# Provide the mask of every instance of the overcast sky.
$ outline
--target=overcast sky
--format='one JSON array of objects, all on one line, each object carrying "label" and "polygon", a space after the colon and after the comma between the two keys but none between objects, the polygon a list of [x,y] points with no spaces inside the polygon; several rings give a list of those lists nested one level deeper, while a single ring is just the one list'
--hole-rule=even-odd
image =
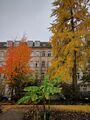
[{"label": "overcast sky", "polygon": [[17,40],[21,38],[24,34],[26,34],[28,39],[31,40],[33,40],[48,41],[50,37],[50,33],[48,29],[48,28],[50,25],[51,21],[52,21],[50,17],[51,13],[52,6],[51,3],[54,0],[0,0],[0,41],[14,40],[17,39]]}]

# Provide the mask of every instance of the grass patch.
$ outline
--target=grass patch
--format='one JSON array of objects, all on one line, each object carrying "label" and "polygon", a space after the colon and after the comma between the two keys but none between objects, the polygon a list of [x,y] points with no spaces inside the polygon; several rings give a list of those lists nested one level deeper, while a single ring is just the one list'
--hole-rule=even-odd
[{"label": "grass patch", "polygon": [[90,112],[90,105],[53,105],[50,107],[57,110],[61,110],[72,111],[79,111],[86,112]]},{"label": "grass patch", "polygon": [[[50,105],[50,109],[54,110],[52,109],[61,110],[66,110],[73,111],[77,111],[90,112],[90,105]],[[10,109],[28,109],[34,105],[3,105],[0,107],[4,110],[2,111],[6,111]],[[42,107],[42,105],[35,105],[38,106]],[[45,106],[48,108],[48,105]]]}]

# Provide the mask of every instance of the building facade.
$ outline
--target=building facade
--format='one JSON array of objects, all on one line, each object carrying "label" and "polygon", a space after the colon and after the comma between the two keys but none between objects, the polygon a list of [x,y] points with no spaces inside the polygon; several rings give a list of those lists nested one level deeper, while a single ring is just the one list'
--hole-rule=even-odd
[{"label": "building facade", "polygon": [[[48,42],[44,42],[36,41],[35,42],[31,41],[27,41],[28,46],[32,48],[32,52],[30,62],[29,60],[29,65],[30,67],[34,72],[37,76],[38,78],[42,78],[44,75],[45,73],[46,75],[49,65],[50,67],[50,62],[52,58],[51,50],[51,46]],[[18,46],[20,42],[21,41],[13,41],[15,42],[11,41],[6,41],[8,42],[0,42],[0,67],[4,65],[5,63],[5,58],[6,52],[8,47],[14,46]],[[3,75],[1,73],[0,75],[0,79],[3,79]]]},{"label": "building facade", "polygon": [[34,41],[28,41],[28,43],[32,49],[31,59],[29,63],[30,67],[34,72],[35,70],[35,74],[36,74],[38,78],[42,78],[44,75],[45,73],[46,75],[49,65],[50,67],[50,62],[52,58],[51,49],[51,45],[47,42],[42,42],[38,41],[32,42]]},{"label": "building facade", "polygon": [[[30,67],[34,72],[37,78],[42,79],[45,74],[46,74],[48,69],[51,65],[51,60],[53,56],[52,55],[51,50],[51,46],[48,42],[44,42],[36,41],[35,42],[31,41],[27,41],[28,46],[32,48],[32,52],[30,62],[29,60],[29,65]],[[20,42],[21,41],[13,41],[15,42],[11,41],[6,41],[8,42],[0,42],[0,67],[4,65],[5,63],[5,58],[6,52],[8,47],[14,46],[18,46]],[[79,80],[81,80],[84,74],[81,70],[80,72],[77,72],[77,76],[78,82],[79,84]],[[90,61],[86,64],[88,64],[87,66],[88,70],[85,72],[89,72],[87,73],[90,74]],[[0,74],[0,82],[2,82],[4,75],[2,74]],[[82,90],[82,88],[83,84],[80,88],[81,92]]]}]

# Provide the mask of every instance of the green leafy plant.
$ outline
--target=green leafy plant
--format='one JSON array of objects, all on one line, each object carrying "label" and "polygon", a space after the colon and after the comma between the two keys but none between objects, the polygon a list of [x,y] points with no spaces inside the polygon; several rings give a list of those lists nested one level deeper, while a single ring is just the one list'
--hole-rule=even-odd
[{"label": "green leafy plant", "polygon": [[33,86],[25,87],[24,90],[26,92],[25,96],[20,99],[17,103],[19,104],[32,102],[37,103],[43,100],[44,101],[49,99],[50,97],[50,95],[55,95],[53,94],[60,93],[61,92],[61,88],[57,87],[57,83],[60,82],[60,78],[59,77],[54,79],[55,80],[50,81],[52,80],[49,80],[49,76],[45,76],[44,80],[43,80],[41,85],[39,86]]},{"label": "green leafy plant", "polygon": [[[29,103],[30,102],[37,103],[41,101],[43,101],[43,119],[46,120],[48,115],[48,113],[45,107],[45,103],[47,99],[48,101],[50,97],[50,95],[55,95],[53,94],[60,93],[61,92],[61,88],[57,87],[57,83],[60,82],[60,78],[59,77],[54,79],[55,80],[50,81],[52,80],[49,80],[49,76],[45,76],[44,80],[43,80],[41,85],[39,86],[31,86],[24,88],[24,90],[26,93],[24,97],[20,99],[17,103],[19,104],[24,103]],[[39,116],[42,116],[40,111]]]}]

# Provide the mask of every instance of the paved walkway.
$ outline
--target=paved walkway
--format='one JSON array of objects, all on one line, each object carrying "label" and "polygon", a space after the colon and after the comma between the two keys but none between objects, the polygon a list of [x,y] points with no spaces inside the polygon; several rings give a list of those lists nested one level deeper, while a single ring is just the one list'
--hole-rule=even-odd
[{"label": "paved walkway", "polygon": [[0,115],[0,120],[23,120],[24,112],[23,111],[19,109],[20,110],[16,109],[11,109],[13,110],[9,110],[1,114]]}]

